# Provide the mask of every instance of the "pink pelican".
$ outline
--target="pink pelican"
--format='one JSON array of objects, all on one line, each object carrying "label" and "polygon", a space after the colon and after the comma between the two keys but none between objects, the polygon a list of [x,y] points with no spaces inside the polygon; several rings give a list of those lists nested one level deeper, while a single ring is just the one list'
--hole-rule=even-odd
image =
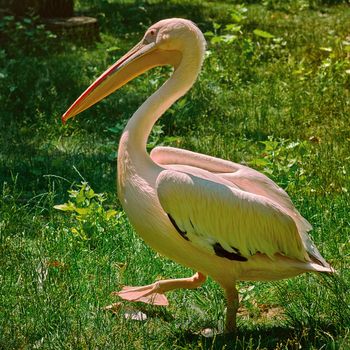
[{"label": "pink pelican", "polygon": [[193,22],[183,19],[173,18],[160,21],[149,28],[140,42],[92,83],[62,116],[63,122],[87,109],[134,78],[156,66],[171,65],[175,69],[169,79],[140,106],[129,121],[121,137],[118,152],[118,194],[123,207],[133,227],[148,245],[161,254],[198,272],[188,278],[161,280],[149,285],[134,287],[126,286],[116,294],[128,301],[140,301],[157,305],[168,305],[164,292],[180,288],[197,288],[210,276],[224,289],[227,300],[225,332],[236,332],[236,316],[239,304],[236,282],[240,280],[249,281],[285,279],[306,272],[333,272],[332,268],[321,255],[307,234],[312,227],[297,211],[287,193],[266,176],[251,168],[229,161],[172,147],[155,147],[149,155],[146,150],[147,139],[154,124],[170,106],[188,91],[194,83],[200,71],[205,52],[205,40],[203,34]]}]

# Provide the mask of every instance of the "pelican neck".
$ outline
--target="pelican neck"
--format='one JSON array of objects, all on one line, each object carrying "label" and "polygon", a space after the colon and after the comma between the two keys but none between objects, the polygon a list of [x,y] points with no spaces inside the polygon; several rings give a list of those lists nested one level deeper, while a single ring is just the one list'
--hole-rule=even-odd
[{"label": "pelican neck", "polygon": [[146,153],[147,141],[152,129],[154,125],[166,110],[189,90],[194,83],[199,73],[202,61],[202,57],[196,60],[183,53],[182,55],[182,59],[179,65],[174,71],[170,78],[156,91],[140,106],[129,121],[123,133],[127,135],[126,146],[130,155],[135,152],[135,153],[142,154]]}]

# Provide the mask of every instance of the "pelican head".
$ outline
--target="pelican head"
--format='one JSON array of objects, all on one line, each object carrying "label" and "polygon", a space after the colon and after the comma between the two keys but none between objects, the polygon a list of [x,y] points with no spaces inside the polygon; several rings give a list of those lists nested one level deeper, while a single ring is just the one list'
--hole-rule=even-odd
[{"label": "pelican head", "polygon": [[101,75],[90,85],[62,116],[63,123],[95,104],[124,85],[131,80],[152,68],[157,66],[170,65],[177,69],[186,54],[189,60],[200,60],[198,66],[200,67],[204,56],[205,44],[205,40],[201,32],[194,23],[185,19],[173,18],[160,21],[150,27],[146,32],[142,40]]}]

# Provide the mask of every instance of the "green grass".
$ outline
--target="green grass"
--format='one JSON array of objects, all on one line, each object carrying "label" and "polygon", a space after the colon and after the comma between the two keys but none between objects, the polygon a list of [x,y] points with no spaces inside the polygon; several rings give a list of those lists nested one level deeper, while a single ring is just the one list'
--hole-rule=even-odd
[{"label": "green grass", "polygon": [[[101,27],[101,41],[89,47],[55,38],[33,24],[24,22],[24,29],[14,31],[16,19],[0,19],[0,23],[5,30],[0,51],[0,127],[2,136],[0,141],[0,349],[350,349],[350,272],[350,218],[349,214],[350,114],[350,40],[349,36],[350,10],[346,2],[298,1],[266,1],[263,5],[250,1],[246,9],[222,2],[182,1],[116,2],[79,0],[76,5],[83,14],[98,16]],[[116,169],[115,151],[123,125],[136,109],[168,76],[169,68],[156,69],[142,76],[66,125],[61,125],[60,116],[88,84],[135,43],[152,22],[171,16],[189,17],[205,32],[211,31],[216,39],[208,34],[208,54],[199,79],[192,90],[163,116],[150,140],[150,146],[157,144],[173,145],[247,164],[265,173],[288,191],[298,209],[313,225],[312,237],[322,253],[339,272],[334,278],[310,274],[275,283],[239,283],[243,300],[237,339],[207,338],[200,335],[202,328],[218,326],[223,321],[225,304],[222,290],[211,280],[198,290],[169,293],[170,306],[166,308],[136,305],[149,318],[143,322],[124,319],[125,308],[114,314],[104,310],[105,306],[118,300],[110,294],[125,284],[146,284],[156,279],[189,276],[192,272],[160,256],[148,248],[132,229],[117,200],[115,183]],[[97,192],[105,192],[107,200],[97,210],[79,221],[77,214],[58,211],[53,206],[69,201],[68,191],[84,180]],[[225,42],[230,31],[224,28],[227,23],[241,26],[236,39],[229,43]],[[272,40],[254,34],[255,28],[273,34]],[[106,211],[113,208],[119,213],[107,220]],[[76,234],[75,229],[83,230],[88,239]],[[231,16],[233,10],[241,16],[240,22]]]}]

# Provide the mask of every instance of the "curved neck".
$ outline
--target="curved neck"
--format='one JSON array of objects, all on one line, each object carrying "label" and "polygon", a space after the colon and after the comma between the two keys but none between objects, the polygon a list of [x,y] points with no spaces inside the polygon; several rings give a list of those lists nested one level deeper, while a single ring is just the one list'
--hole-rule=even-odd
[{"label": "curved neck", "polygon": [[200,56],[198,51],[196,56],[190,56],[183,52],[181,62],[169,79],[154,93],[140,106],[129,121],[124,131],[123,135],[127,135],[126,145],[128,149],[129,153],[133,153],[142,154],[146,153],[146,147],[148,138],[153,126],[161,116],[171,105],[188,91],[195,81],[201,68],[202,60],[201,54]]}]

